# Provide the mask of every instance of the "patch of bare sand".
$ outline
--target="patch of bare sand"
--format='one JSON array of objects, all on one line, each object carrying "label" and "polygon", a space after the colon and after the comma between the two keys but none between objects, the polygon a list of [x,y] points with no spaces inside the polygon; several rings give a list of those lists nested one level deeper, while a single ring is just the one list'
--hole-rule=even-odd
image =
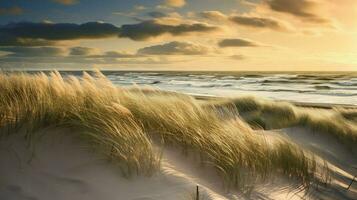
[{"label": "patch of bare sand", "polygon": [[357,175],[357,147],[351,150],[341,143],[335,138],[327,134],[314,131],[308,128],[300,127],[292,127],[283,129],[275,133],[288,139],[305,149],[310,151],[316,155],[315,157],[319,164],[325,161],[330,170],[331,180],[330,186],[326,188],[320,188],[319,190],[313,191],[313,196],[317,199],[357,199],[357,182],[354,182],[351,186],[349,190],[346,189],[351,182],[354,176]]},{"label": "patch of bare sand", "polygon": [[[183,199],[189,194],[195,190],[195,183],[183,176],[178,176],[176,172],[168,166],[164,165],[162,171],[150,177],[133,177],[129,179],[124,178],[118,168],[97,154],[88,150],[85,145],[67,136],[71,133],[62,133],[69,130],[55,130],[40,139],[33,152],[25,146],[27,145],[22,136],[12,137],[0,140],[0,158],[1,162],[0,171],[0,199],[9,200],[62,200],[66,199],[87,200],[96,200],[100,199],[107,200],[117,199],[130,200]],[[165,172],[171,170],[171,174]]]}]

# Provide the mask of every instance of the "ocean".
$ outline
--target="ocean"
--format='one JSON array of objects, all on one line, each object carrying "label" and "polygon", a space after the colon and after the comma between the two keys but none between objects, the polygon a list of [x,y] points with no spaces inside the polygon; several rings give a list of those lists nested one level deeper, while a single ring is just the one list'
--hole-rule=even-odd
[{"label": "ocean", "polygon": [[[357,105],[357,72],[258,72],[194,72],[150,71],[102,71],[115,85],[124,86],[131,86],[135,84],[142,86],[149,86],[164,90],[179,92],[196,95],[207,96],[231,97],[248,96],[254,96],[277,100],[285,100],[297,102],[339,104]],[[64,76],[71,75],[79,76],[83,73],[79,71],[60,71]]]}]

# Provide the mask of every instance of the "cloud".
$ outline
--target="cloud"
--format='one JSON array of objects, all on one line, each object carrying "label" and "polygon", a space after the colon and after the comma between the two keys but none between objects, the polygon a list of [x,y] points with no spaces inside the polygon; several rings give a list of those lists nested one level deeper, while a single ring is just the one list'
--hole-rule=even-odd
[{"label": "cloud", "polygon": [[240,38],[236,39],[224,39],[222,40],[218,43],[219,47],[256,47],[261,45],[257,43],[249,40],[243,39],[239,39]]},{"label": "cloud", "polygon": [[20,7],[16,6],[12,7],[6,8],[0,8],[0,15],[18,15],[23,14],[24,10]]},{"label": "cloud", "polygon": [[97,49],[86,47],[73,47],[69,49],[71,50],[70,51],[69,55],[74,56],[87,56],[96,54],[98,51]]},{"label": "cloud", "polygon": [[[17,63],[16,66],[20,63],[29,66],[34,63],[39,64],[84,64],[88,65],[89,64],[167,64],[170,62],[165,58],[152,56],[148,56],[115,51],[108,51],[101,54],[92,54],[94,49],[89,48],[85,47],[75,47],[67,49],[63,48],[49,47],[2,47],[0,50],[1,51],[6,53],[0,56],[0,60],[4,67],[9,63],[9,67],[14,65],[10,63]],[[77,54],[72,52],[77,51]]]},{"label": "cloud", "polygon": [[53,47],[2,47],[4,48],[0,48],[0,51],[8,52],[9,54],[8,53],[7,57],[54,57],[63,56],[66,54],[66,50],[61,48]]},{"label": "cloud", "polygon": [[[132,54],[127,52],[115,51],[106,51],[108,52],[104,52],[104,54],[93,55],[89,57],[96,58],[132,58],[139,57],[137,54]],[[140,58],[141,57],[143,56],[140,56]]]},{"label": "cloud", "polygon": [[258,5],[258,2],[251,1],[247,0],[238,0],[239,4],[245,6],[253,7]]},{"label": "cloud", "polygon": [[119,37],[127,37],[133,40],[145,40],[165,34],[169,34],[174,36],[183,35],[191,33],[203,33],[210,32],[214,31],[218,29],[218,27],[213,26],[202,23],[186,24],[168,25],[170,24],[161,24],[154,20],[149,20],[134,24],[130,24],[121,26]]},{"label": "cloud", "polygon": [[165,6],[174,7],[178,7],[176,8],[183,7],[186,3],[186,1],[184,0],[165,0],[164,4]]},{"label": "cloud", "polygon": [[87,58],[110,58],[114,59],[119,58],[131,58],[138,57],[138,55],[136,54],[132,54],[127,52],[121,51],[107,51],[103,53],[101,53],[99,49],[94,48],[77,46],[78,47],[71,47],[69,50],[69,56],[73,56]]},{"label": "cloud", "polygon": [[153,18],[159,18],[165,17],[169,16],[165,13],[157,11],[151,11],[153,12],[148,12],[147,15]]},{"label": "cloud", "polygon": [[56,57],[60,56],[63,58],[67,57],[88,58],[126,58],[133,57],[133,54],[123,53],[118,52],[114,51],[108,51],[101,54],[99,50],[95,48],[76,46],[78,47],[73,47],[66,49],[67,48],[51,47],[0,47],[0,51],[10,53],[5,56],[12,57],[31,57],[35,58],[36,57]]},{"label": "cloud", "polygon": [[315,2],[310,0],[269,0],[271,1],[267,1],[267,3],[270,9],[277,12],[287,13],[297,17],[302,18],[311,22],[322,23],[326,23],[330,21],[326,19],[315,14],[316,12],[316,7],[318,7],[318,3]]},{"label": "cloud", "polygon": [[237,25],[255,28],[261,28],[270,29],[280,31],[287,31],[291,29],[284,23],[278,20],[272,18],[255,16],[253,14],[252,16],[246,15],[227,15],[219,11],[204,11],[199,13],[198,14],[199,17],[210,21],[214,21],[220,23],[226,23],[228,22],[233,23]]},{"label": "cloud", "polygon": [[119,28],[111,24],[106,23],[94,22],[90,22],[82,24],[62,23],[43,23],[23,22],[18,23],[11,23],[4,26],[0,26],[0,35],[11,38],[43,39],[44,40],[65,40],[82,39],[101,38],[117,36],[119,32]]},{"label": "cloud", "polygon": [[156,45],[143,48],[138,50],[138,54],[145,55],[203,55],[208,53],[209,49],[207,47],[200,45],[186,42],[182,42],[174,41],[172,42],[160,45]]},{"label": "cloud", "polygon": [[131,54],[126,52],[112,51],[108,51],[102,56],[105,57],[121,58],[125,58],[138,57],[134,54]]},{"label": "cloud", "polygon": [[284,31],[288,30],[288,29],[285,25],[278,21],[274,19],[270,18],[256,17],[247,16],[235,15],[237,16],[232,16],[228,19],[232,22],[239,25],[244,26],[256,28],[268,28],[273,30]]},{"label": "cloud", "polygon": [[76,0],[54,0],[54,2],[65,5],[71,5],[76,4],[80,1]]},{"label": "cloud", "polygon": [[129,24],[118,27],[108,23],[90,22],[82,24],[62,23],[37,23],[29,22],[11,23],[0,27],[0,46],[42,46],[40,45],[50,46],[54,44],[58,41],[84,39],[95,39],[113,37],[118,37],[129,38],[133,40],[145,40],[165,34],[169,34],[174,36],[190,34],[191,33],[204,33],[218,30],[218,27],[209,25],[204,23],[183,23],[179,21],[175,24],[165,24],[164,21],[151,20],[147,20],[136,24]]},{"label": "cloud", "polygon": [[238,55],[233,55],[229,56],[230,59],[237,60],[243,60],[247,58],[243,55],[237,54]]},{"label": "cloud", "polygon": [[214,21],[222,21],[227,19],[227,16],[219,11],[204,11],[199,13],[199,16],[206,19]]},{"label": "cloud", "polygon": [[19,38],[14,37],[10,35],[6,35],[0,34],[0,46],[53,46],[58,44],[58,42],[56,41],[51,41],[40,39]]},{"label": "cloud", "polygon": [[134,10],[141,11],[146,9],[148,8],[142,5],[135,5],[134,8]]}]

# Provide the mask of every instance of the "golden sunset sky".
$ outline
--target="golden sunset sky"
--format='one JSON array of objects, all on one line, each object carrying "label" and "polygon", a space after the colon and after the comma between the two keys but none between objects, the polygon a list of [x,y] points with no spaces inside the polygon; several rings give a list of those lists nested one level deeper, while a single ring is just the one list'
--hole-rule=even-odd
[{"label": "golden sunset sky", "polygon": [[1,0],[0,5],[0,69],[90,69],[94,68],[120,70],[203,70],[286,71],[357,71],[357,0],[135,0],[131,1],[123,0],[13,0],[9,1]]}]

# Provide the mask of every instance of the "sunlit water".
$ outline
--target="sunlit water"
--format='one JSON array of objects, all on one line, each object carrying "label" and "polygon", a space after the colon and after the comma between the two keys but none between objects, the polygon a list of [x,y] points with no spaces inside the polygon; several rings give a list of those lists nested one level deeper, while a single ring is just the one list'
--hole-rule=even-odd
[{"label": "sunlit water", "polygon": [[[115,85],[128,86],[135,84],[140,85],[147,85],[165,90],[181,92],[189,94],[233,97],[245,95],[251,95],[273,99],[295,101],[299,102],[320,103],[349,104],[357,105],[357,74],[345,72],[343,73],[322,73],[318,72],[310,73],[301,73],[297,72],[289,73],[284,72],[278,73],[244,72],[151,72],[105,71],[103,72]],[[70,74],[81,75],[81,72],[60,72],[65,75]]]}]

